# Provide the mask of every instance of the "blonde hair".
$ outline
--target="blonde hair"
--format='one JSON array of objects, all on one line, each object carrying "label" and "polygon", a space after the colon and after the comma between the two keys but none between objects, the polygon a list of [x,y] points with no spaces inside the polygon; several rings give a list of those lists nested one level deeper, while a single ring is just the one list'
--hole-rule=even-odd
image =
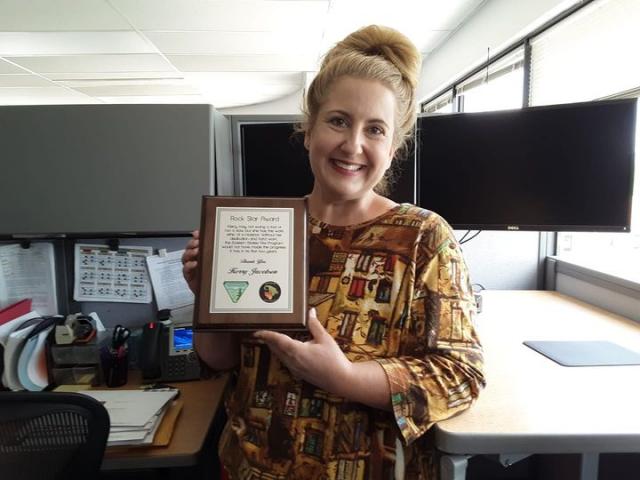
[{"label": "blonde hair", "polygon": [[[304,119],[299,130],[307,134],[313,128],[320,108],[327,96],[333,83],[342,76],[347,76],[380,82],[392,91],[396,100],[395,124],[392,144],[396,151],[396,158],[406,155],[416,120],[416,103],[415,92],[421,67],[421,55],[413,43],[403,34],[389,27],[371,25],[353,32],[333,47],[325,56],[320,70],[310,85],[304,99],[303,111]],[[389,186],[395,179],[398,168],[395,161],[375,189],[379,194],[387,194]]]}]

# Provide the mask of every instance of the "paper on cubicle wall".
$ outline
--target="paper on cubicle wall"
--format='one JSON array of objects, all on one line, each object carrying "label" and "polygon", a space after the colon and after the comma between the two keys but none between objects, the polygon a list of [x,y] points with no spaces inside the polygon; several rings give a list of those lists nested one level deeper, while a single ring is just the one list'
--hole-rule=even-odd
[{"label": "paper on cubicle wall", "polygon": [[38,311],[43,315],[54,315],[58,313],[56,290],[55,265],[53,244],[48,242],[32,242],[28,249],[18,244],[12,244],[0,246],[0,308],[26,298],[32,298],[32,308]]},{"label": "paper on cubicle wall", "polygon": [[194,304],[186,306],[171,310],[171,319],[172,323],[176,326],[184,326],[186,325],[191,326],[193,321]]},{"label": "paper on cubicle wall", "polygon": [[158,255],[148,256],[146,259],[150,277],[156,299],[158,310],[167,309],[173,310],[190,305],[194,304],[194,294],[190,291],[182,273],[182,266],[181,257],[185,250],[180,250],[167,253],[163,255]]},{"label": "paper on cubicle wall", "polygon": [[147,272],[145,258],[152,254],[152,247],[134,246],[122,246],[116,251],[112,251],[107,245],[75,244],[75,263],[74,300],[81,301],[115,302],[138,303],[150,303],[152,298],[151,293],[151,286]]}]

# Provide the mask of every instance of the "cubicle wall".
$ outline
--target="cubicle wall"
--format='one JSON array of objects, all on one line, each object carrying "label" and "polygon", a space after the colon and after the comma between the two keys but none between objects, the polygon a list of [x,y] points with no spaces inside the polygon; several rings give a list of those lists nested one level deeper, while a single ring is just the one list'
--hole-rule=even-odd
[{"label": "cubicle wall", "polygon": [[546,284],[546,289],[556,291],[576,298],[609,311],[626,317],[640,323],[640,283],[630,275],[628,279],[613,274],[601,271],[602,265],[598,268],[557,256],[549,256],[546,260],[545,270]]},{"label": "cubicle wall", "polygon": [[213,110],[210,105],[56,105],[52,106],[0,106],[0,156],[3,169],[0,181],[0,237],[22,234],[140,234],[185,233],[198,225],[201,195],[215,193]]}]

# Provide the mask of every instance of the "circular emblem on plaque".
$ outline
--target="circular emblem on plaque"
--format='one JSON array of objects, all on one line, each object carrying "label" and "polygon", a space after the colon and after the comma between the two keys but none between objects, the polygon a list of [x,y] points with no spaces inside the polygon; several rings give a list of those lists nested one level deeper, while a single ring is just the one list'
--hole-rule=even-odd
[{"label": "circular emblem on plaque", "polygon": [[276,282],[269,281],[261,285],[259,291],[260,298],[265,302],[270,303],[274,303],[280,298],[281,294],[281,288]]}]

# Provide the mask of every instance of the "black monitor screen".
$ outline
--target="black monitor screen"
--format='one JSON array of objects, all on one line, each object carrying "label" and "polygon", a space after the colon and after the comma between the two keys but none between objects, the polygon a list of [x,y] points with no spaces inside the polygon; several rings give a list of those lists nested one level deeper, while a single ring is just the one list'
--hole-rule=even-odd
[{"label": "black monitor screen", "polygon": [[632,194],[636,112],[636,99],[535,107],[509,111],[425,116],[418,120],[418,191],[419,205],[442,215],[455,228],[560,231],[629,231]]},{"label": "black monitor screen", "polygon": [[311,192],[313,185],[313,175],[309,165],[308,155],[303,143],[303,137],[299,135],[294,136],[294,123],[257,123],[240,125],[241,135],[243,167],[244,175],[244,195],[260,197],[303,197]]}]

